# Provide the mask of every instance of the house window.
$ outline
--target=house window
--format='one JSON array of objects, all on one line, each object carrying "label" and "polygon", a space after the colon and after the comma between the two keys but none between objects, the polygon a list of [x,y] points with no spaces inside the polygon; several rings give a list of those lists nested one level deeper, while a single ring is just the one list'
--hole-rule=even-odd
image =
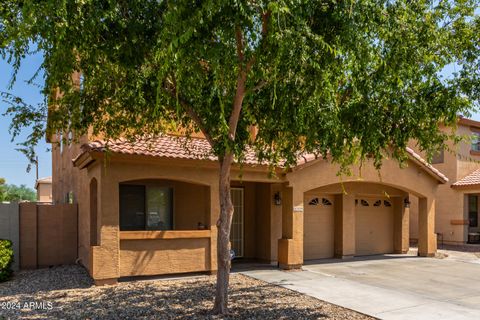
[{"label": "house window", "polygon": [[439,164],[444,162],[444,150],[442,149],[433,155],[431,163],[434,164]]},{"label": "house window", "polygon": [[469,227],[478,227],[478,199],[477,195],[468,195],[468,202],[469,222]]},{"label": "house window", "polygon": [[333,203],[329,200],[325,198],[322,198],[322,204],[326,206],[331,206],[332,204]]},{"label": "house window", "polygon": [[480,132],[473,132],[472,135],[472,141],[471,150],[474,151],[480,151]]},{"label": "house window", "polygon": [[137,185],[120,185],[120,231],[145,230],[173,230],[173,193],[172,188],[164,187]]}]

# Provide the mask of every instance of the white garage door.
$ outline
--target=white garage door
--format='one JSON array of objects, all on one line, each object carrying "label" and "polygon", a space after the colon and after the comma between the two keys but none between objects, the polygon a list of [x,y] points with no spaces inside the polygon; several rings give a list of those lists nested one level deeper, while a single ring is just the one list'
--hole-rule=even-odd
[{"label": "white garage door", "polygon": [[394,251],[394,211],[392,199],[377,197],[379,198],[362,198],[356,199],[356,255],[369,255],[391,253]]},{"label": "white garage door", "polygon": [[304,260],[308,260],[326,258],[331,258],[334,254],[334,197],[320,194],[306,194],[304,200]]}]

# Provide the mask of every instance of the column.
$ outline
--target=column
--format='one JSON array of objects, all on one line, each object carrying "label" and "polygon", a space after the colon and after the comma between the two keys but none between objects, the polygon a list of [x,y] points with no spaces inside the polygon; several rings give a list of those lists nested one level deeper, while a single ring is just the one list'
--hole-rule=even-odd
[{"label": "column", "polygon": [[118,181],[110,177],[102,180],[100,184],[99,209],[100,218],[98,227],[100,231],[100,245],[96,246],[91,246],[91,270],[90,271],[96,285],[115,284],[120,276],[120,260],[119,217],[119,192]]},{"label": "column", "polygon": [[408,198],[408,194],[403,197],[397,197],[393,199],[394,209],[394,253],[400,254],[404,254],[408,252],[409,248],[409,208],[405,207],[404,199]]},{"label": "column", "polygon": [[356,251],[355,234],[355,195],[340,194],[335,196],[335,237],[334,243],[335,251],[335,257],[340,258],[346,258],[353,257]]},{"label": "column", "polygon": [[292,187],[284,187],[282,190],[282,239],[279,240],[278,245],[278,259],[280,268],[285,269],[296,269],[301,267],[303,263],[303,193],[296,191],[296,193]]},{"label": "column", "polygon": [[437,247],[436,239],[436,235],[434,230],[435,222],[435,200],[432,198],[419,198],[419,228],[418,251],[418,255],[425,257],[432,257],[435,255]]}]

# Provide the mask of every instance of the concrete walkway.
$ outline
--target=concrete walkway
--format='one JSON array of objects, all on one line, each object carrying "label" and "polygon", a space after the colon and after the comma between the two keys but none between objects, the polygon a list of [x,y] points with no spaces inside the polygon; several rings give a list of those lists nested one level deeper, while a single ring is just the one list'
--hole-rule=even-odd
[{"label": "concrete walkway", "polygon": [[457,259],[450,257],[446,259],[422,258],[406,255],[386,255],[366,258],[357,258],[350,260],[321,260],[305,265],[302,271],[281,271],[277,269],[272,269],[241,271],[246,275],[275,284],[366,314],[383,319],[480,319],[480,259]]}]

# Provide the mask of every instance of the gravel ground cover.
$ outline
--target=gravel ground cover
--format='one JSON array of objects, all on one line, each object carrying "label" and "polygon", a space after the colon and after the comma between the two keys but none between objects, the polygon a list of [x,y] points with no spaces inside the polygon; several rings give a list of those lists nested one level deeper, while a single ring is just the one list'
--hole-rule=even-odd
[{"label": "gravel ground cover", "polygon": [[141,280],[122,282],[115,286],[94,287],[84,268],[76,266],[64,266],[52,268],[18,272],[13,280],[0,284],[0,319],[211,319],[374,319],[374,318],[276,286],[239,274],[231,274],[230,307],[230,315],[223,317],[213,317],[209,313],[213,303],[215,276],[204,276],[170,279]]}]

